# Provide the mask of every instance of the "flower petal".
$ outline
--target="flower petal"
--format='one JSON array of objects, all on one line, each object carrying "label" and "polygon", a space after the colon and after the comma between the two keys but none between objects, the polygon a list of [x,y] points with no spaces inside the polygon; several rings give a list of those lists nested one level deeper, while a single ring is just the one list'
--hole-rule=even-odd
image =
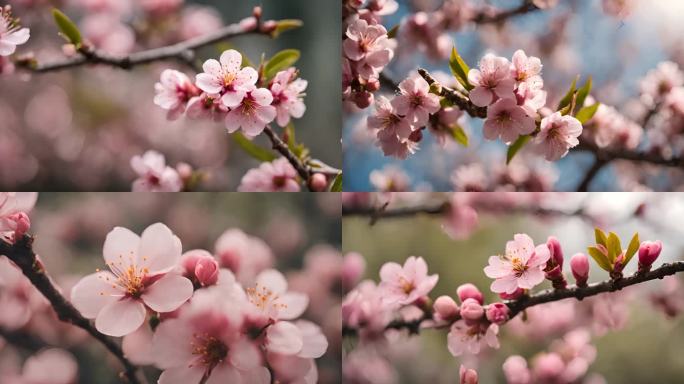
[{"label": "flower petal", "polygon": [[298,327],[292,323],[284,321],[279,321],[267,329],[266,338],[266,346],[269,351],[286,355],[293,355],[298,353],[302,350],[303,344],[302,334]]},{"label": "flower petal", "polygon": [[86,276],[79,281],[71,290],[71,302],[84,317],[92,319],[97,317],[98,313],[107,305],[119,299],[120,298],[112,295],[123,295],[123,292],[114,287],[114,283],[117,279],[112,273],[103,271]]},{"label": "flower petal", "polygon": [[191,281],[183,276],[172,274],[167,274],[159,280],[154,283],[147,288],[141,298],[148,307],[158,312],[170,312],[175,310],[188,300],[193,295],[193,286]]},{"label": "flower petal", "polygon": [[107,234],[103,247],[103,254],[105,262],[109,265],[113,264],[118,266],[119,268],[124,269],[133,264],[137,264],[138,250],[140,242],[140,237],[128,229],[121,227],[116,227]]},{"label": "flower petal", "polygon": [[178,239],[165,224],[155,223],[144,230],[141,236],[139,250],[138,252],[141,263],[149,269],[149,273],[153,273],[167,272],[176,266],[181,256],[181,247]]},{"label": "flower petal", "polygon": [[281,294],[287,291],[287,282],[284,276],[278,271],[274,269],[268,269],[263,271],[257,276],[256,280],[256,284],[267,288],[276,294]]},{"label": "flower petal", "polygon": [[136,300],[128,299],[124,299],[107,304],[97,315],[95,323],[97,330],[109,336],[120,337],[131,333],[138,329],[144,323],[146,312],[144,305]]},{"label": "flower petal", "polygon": [[294,319],[302,315],[306,309],[309,303],[309,299],[308,295],[302,293],[292,292],[288,292],[283,295],[278,299],[278,303],[285,306],[279,310],[278,315],[278,319],[289,320]]}]

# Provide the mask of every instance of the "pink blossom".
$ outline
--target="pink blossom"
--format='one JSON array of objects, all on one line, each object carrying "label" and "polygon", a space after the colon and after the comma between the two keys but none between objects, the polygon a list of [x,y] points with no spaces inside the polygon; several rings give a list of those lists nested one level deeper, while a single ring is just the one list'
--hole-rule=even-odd
[{"label": "pink blossom", "polygon": [[268,269],[260,273],[256,278],[256,282],[254,286],[246,289],[247,299],[254,314],[267,320],[292,320],[302,315],[308,306],[309,300],[308,295],[298,292],[288,291],[288,284],[286,279],[281,273],[274,269]]},{"label": "pink blossom", "polygon": [[397,167],[392,165],[387,165],[381,170],[373,170],[370,174],[369,178],[371,183],[375,189],[381,192],[403,192],[408,191],[410,184],[410,180],[408,176],[404,171]]},{"label": "pink blossom", "polygon": [[195,250],[187,251],[182,256],[180,262],[180,266],[182,270],[182,275],[190,280],[196,288],[214,285],[218,282],[219,276],[219,266],[218,261],[214,258],[212,254],[204,250],[197,249]]},{"label": "pink blossom", "polygon": [[143,323],[137,330],[132,333],[125,335],[123,338],[121,346],[125,356],[132,362],[135,364],[144,365],[150,365],[155,363],[155,357],[152,348],[153,332],[149,324],[150,323]]},{"label": "pink blossom", "polygon": [[514,91],[515,81],[511,75],[511,63],[505,58],[496,56],[492,54],[486,54],[481,60],[479,64],[479,69],[471,69],[468,74],[468,81],[475,87],[470,92],[469,96],[473,104],[482,107],[488,106],[497,100],[497,98],[511,99],[515,99]]},{"label": "pink blossom", "polygon": [[181,15],[180,26],[180,37],[185,40],[205,35],[215,31],[223,26],[220,13],[215,8],[207,6],[198,6],[190,5],[189,7],[184,7]]},{"label": "pink blossom", "polygon": [[0,56],[7,56],[12,55],[15,51],[17,46],[26,43],[30,36],[30,32],[28,28],[22,28],[12,16],[10,6],[5,6],[4,8],[0,8]]},{"label": "pink blossom", "polygon": [[223,121],[229,110],[220,100],[220,97],[216,95],[212,96],[206,93],[202,93],[201,95],[191,98],[188,102],[186,112],[186,116],[191,119],[208,119],[210,118],[217,122]]},{"label": "pink blossom", "polygon": [[536,380],[543,382],[555,382],[561,379],[561,377],[565,369],[565,364],[559,355],[555,353],[543,353],[536,356],[533,362],[533,374]]},{"label": "pink blossom", "polygon": [[545,244],[540,245],[535,248],[533,241],[527,234],[516,234],[513,241],[507,242],[504,256],[491,256],[489,259],[489,264],[484,270],[487,276],[496,280],[491,284],[491,291],[498,293],[500,292],[511,293],[515,292],[519,288],[526,289],[530,289],[539,284],[544,280],[544,268],[550,256],[548,248]]},{"label": "pink blossom", "polygon": [[173,168],[166,165],[164,155],[154,150],[148,150],[142,156],[138,155],[132,157],[130,162],[133,169],[139,176],[133,183],[132,188],[134,192],[146,191],[147,192],[176,192],[181,191],[183,187],[183,183],[177,171]]},{"label": "pink blossom", "polygon": [[10,240],[20,237],[30,229],[30,219],[26,214],[34,208],[39,193],[33,192],[0,192],[0,234],[10,238]]},{"label": "pink blossom", "polygon": [[517,355],[513,355],[508,357],[503,364],[503,368],[504,374],[506,378],[507,384],[531,384],[531,373],[528,367],[527,362],[522,356]]},{"label": "pink blossom", "polygon": [[460,380],[460,384],[478,384],[478,376],[477,372],[473,369],[469,369],[467,368],[463,365],[461,365],[459,371]]},{"label": "pink blossom", "polygon": [[196,75],[196,85],[202,90],[210,94],[221,94],[221,100],[224,105],[230,108],[236,107],[241,104],[247,93],[255,89],[255,85],[258,78],[258,74],[254,68],[248,67],[241,68],[242,60],[242,55],[237,51],[232,49],[223,52],[220,57],[219,61],[212,59],[205,61],[203,65],[203,73]]},{"label": "pink blossom", "polygon": [[454,186],[454,190],[462,192],[482,192],[487,190],[487,175],[485,174],[485,170],[482,164],[478,163],[472,163],[467,165],[463,165],[459,167],[452,173],[451,178],[452,185]]},{"label": "pink blossom", "polygon": [[112,17],[112,15],[107,13],[98,13],[89,15],[82,20],[82,33],[87,40],[93,45],[99,49],[114,54],[126,54],[131,52],[135,46],[135,33],[129,26],[121,22],[118,17]]},{"label": "pink blossom", "polygon": [[450,331],[447,336],[447,344],[449,352],[454,356],[459,356],[465,353],[478,354],[484,346],[488,346],[495,349],[499,349],[499,342],[497,337],[499,330],[498,325],[494,324],[485,325],[487,324],[480,323],[470,326],[463,320],[459,320],[452,324]]},{"label": "pink blossom", "polygon": [[462,302],[460,309],[460,315],[469,325],[473,324],[473,325],[480,321],[484,317],[485,311],[481,304],[477,300],[469,298]]},{"label": "pink blossom", "polygon": [[424,126],[428,123],[429,115],[440,111],[439,97],[431,93],[429,84],[418,74],[412,74],[410,77],[402,81],[399,85],[401,94],[392,100],[392,104],[399,115],[403,115],[413,126],[414,129]]},{"label": "pink blossom", "polygon": [[391,316],[391,311],[396,308],[396,303],[392,304],[388,303],[384,298],[384,291],[372,281],[367,280],[361,282],[357,287],[346,295],[341,309],[343,324],[353,327],[363,326],[364,332],[371,333],[382,333]]},{"label": "pink blossom", "polygon": [[154,98],[154,103],[164,109],[168,111],[167,116],[168,120],[175,120],[183,113],[188,102],[191,98],[199,95],[199,91],[185,74],[176,70],[166,69],[161,73],[160,82],[155,83],[155,88],[156,94]]},{"label": "pink blossom", "polygon": [[306,80],[297,78],[297,72],[295,68],[288,68],[288,69],[277,73],[271,83],[269,88],[273,96],[273,100],[272,104],[276,109],[276,121],[279,126],[284,127],[288,125],[290,121],[290,117],[301,118],[306,110],[306,107],[303,101],[304,92],[308,84]]},{"label": "pink blossom", "polygon": [[366,262],[361,254],[354,252],[349,252],[344,256],[341,274],[342,284],[345,290],[351,290],[353,286],[357,284],[363,275],[366,267]]},{"label": "pink blossom", "polygon": [[167,14],[172,13],[181,8],[183,4],[184,0],[140,0],[140,4],[143,10],[154,15],[158,16]]},{"label": "pink blossom", "polygon": [[662,242],[658,240],[653,242],[649,241],[643,241],[640,245],[638,253],[639,263],[639,269],[644,270],[648,270],[661,253],[662,247]]},{"label": "pink blossom", "polygon": [[244,284],[252,284],[257,275],[262,271],[273,266],[274,258],[273,252],[265,242],[259,238],[250,236],[238,229],[228,229],[222,233],[215,243],[214,253],[219,262],[221,267],[229,269],[234,273],[238,281]]},{"label": "pink blossom", "polygon": [[570,264],[572,273],[575,279],[578,286],[585,286],[588,278],[589,270],[589,263],[588,258],[585,254],[577,253],[571,257]]},{"label": "pink blossom", "polygon": [[452,203],[442,225],[442,229],[453,239],[459,240],[466,239],[474,232],[477,227],[479,220],[478,215],[475,209],[468,205],[460,202],[455,201],[458,196],[454,196]]},{"label": "pink blossom", "polygon": [[542,82],[541,74],[542,66],[540,59],[536,57],[528,57],[523,50],[517,50],[512,57],[511,72],[512,77],[518,82],[523,83],[529,82],[530,83],[535,83]]},{"label": "pink blossom", "polygon": [[169,272],[174,269],[181,256],[181,241],[163,224],[157,223],[150,226],[139,236],[127,229],[118,226],[108,234],[103,247],[103,256],[110,271],[99,271],[83,278],[72,288],[71,295],[72,302],[82,315],[95,321],[95,326],[100,332],[112,336],[122,336],[134,332],[145,320],[147,307],[156,312],[170,312],[175,310],[191,297],[193,293],[192,283],[184,277]]},{"label": "pink blossom", "polygon": [[449,296],[444,295],[439,297],[434,301],[433,307],[435,314],[435,320],[439,322],[442,321],[448,321],[454,318],[459,315],[459,308],[455,301]]},{"label": "pink blossom", "polygon": [[385,300],[390,303],[397,303],[405,305],[411,304],[420,298],[427,295],[433,289],[437,282],[439,277],[438,275],[427,275],[428,268],[424,259],[421,257],[410,256],[405,262],[403,266],[393,262],[386,263],[381,267],[380,272],[381,281],[380,287],[385,293]]},{"label": "pink blossom", "polygon": [[385,156],[395,156],[399,158],[406,158],[411,151],[403,148],[402,143],[408,141],[408,138],[412,131],[412,128],[407,119],[399,115],[392,103],[385,96],[380,96],[376,101],[376,114],[368,117],[367,124],[370,129],[377,130],[377,145],[383,149]]},{"label": "pink blossom", "polygon": [[[270,91],[264,88],[260,88],[252,90],[245,94],[240,104],[235,106],[225,117],[225,125],[229,133],[234,132],[241,128],[244,134],[249,137],[255,137],[263,131],[266,125],[274,120],[277,114],[275,107],[270,104],[273,102],[273,96]],[[225,94],[223,99],[225,103]]]},{"label": "pink blossom", "polygon": [[581,134],[583,129],[581,123],[575,118],[571,116],[562,116],[560,112],[556,112],[542,119],[540,127],[540,131],[535,140],[540,149],[544,154],[547,161],[555,161],[565,156],[570,148],[577,146],[579,142],[578,138]]},{"label": "pink blossom", "polygon": [[506,98],[498,100],[488,108],[486,121],[484,122],[483,129],[484,137],[490,140],[494,140],[500,137],[506,143],[512,142],[520,136],[532,133],[536,127],[534,119],[528,115],[522,107],[518,106],[515,99]]},{"label": "pink blossom", "polygon": [[0,256],[0,305],[3,309],[0,313],[0,326],[5,329],[12,330],[18,329],[26,325],[31,318],[36,302],[33,300],[35,289],[30,282],[16,265],[4,256]]},{"label": "pink blossom", "polygon": [[225,293],[220,287],[212,287],[197,292],[190,303],[182,308],[178,318],[166,320],[159,325],[153,337],[152,348],[157,366],[164,371],[159,379],[159,384],[198,383],[207,375],[207,384],[216,384],[230,382],[270,383],[270,374],[263,364],[263,357],[257,345],[241,334],[242,320],[241,301],[226,300]]},{"label": "pink blossom", "polygon": [[288,161],[286,158],[282,157],[270,162],[264,162],[257,168],[249,170],[242,178],[238,191],[243,192],[296,192],[300,191],[300,187],[297,181],[297,173],[293,166]]},{"label": "pink blossom", "polygon": [[465,283],[457,287],[457,294],[461,303],[468,299],[474,299],[480,304],[484,304],[484,299],[483,295],[479,289],[473,284],[469,283]]},{"label": "pink blossom", "polygon": [[19,383],[26,384],[71,384],[76,382],[78,373],[78,366],[75,358],[71,354],[64,350],[56,348],[49,348],[41,351],[31,356],[25,361]]},{"label": "pink blossom", "polygon": [[509,319],[509,315],[510,309],[506,304],[500,303],[493,303],[488,305],[486,309],[486,319],[493,323],[500,325],[504,323]]},{"label": "pink blossom", "polygon": [[642,93],[649,98],[649,101],[656,101],[667,95],[674,88],[684,85],[684,73],[682,72],[677,64],[671,61],[666,61],[658,64],[656,68],[648,72],[646,76],[641,81],[640,85]]},{"label": "pink blossom", "polygon": [[518,105],[525,110],[528,116],[537,118],[538,114],[538,111],[545,107],[547,99],[547,92],[542,89],[542,83],[540,82],[529,83],[531,82],[526,82],[518,85],[516,92],[516,97]]},{"label": "pink blossom", "polygon": [[375,77],[381,71],[383,67],[389,63],[393,56],[392,44],[387,35],[387,30],[381,24],[369,25],[367,21],[362,19],[358,19],[349,24],[346,33],[347,38],[343,42],[343,50],[347,58],[353,61],[355,67],[359,74],[365,78]]}]

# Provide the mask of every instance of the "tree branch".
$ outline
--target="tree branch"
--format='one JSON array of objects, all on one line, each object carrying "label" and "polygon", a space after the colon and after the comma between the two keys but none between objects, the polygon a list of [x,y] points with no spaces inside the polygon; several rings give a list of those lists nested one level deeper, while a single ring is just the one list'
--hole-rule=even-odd
[{"label": "tree branch", "polygon": [[32,65],[28,63],[17,63],[22,66],[37,73],[41,73],[57,71],[82,66],[88,64],[99,64],[129,70],[136,66],[169,59],[175,59],[194,68],[194,58],[196,50],[229,38],[250,34],[272,35],[272,30],[264,27],[256,18],[254,24],[245,26],[241,23],[237,23],[226,26],[212,33],[171,45],[133,53],[128,55],[115,55],[105,52],[86,48],[79,50],[80,56],[46,63]]},{"label": "tree branch", "polygon": [[138,368],[126,358],[120,346],[111,338],[99,332],[61,293],[53,284],[51,278],[32,249],[33,239],[30,235],[25,235],[12,244],[0,239],[0,255],[6,256],[18,266],[24,274],[49,302],[61,321],[70,323],[86,331],[99,342],[120,361],[124,368],[123,375],[130,384],[143,384],[147,381],[143,378],[139,378],[137,374]]},{"label": "tree branch", "polygon": [[[573,286],[567,289],[551,289],[545,290],[531,296],[527,296],[517,300],[504,303],[510,308],[510,320],[526,309],[538,305],[573,298],[580,300],[603,293],[618,291],[629,286],[663,278],[684,271],[684,261],[679,261],[672,263],[667,263],[656,269],[643,273],[638,272],[631,276],[624,278],[610,280],[592,284],[585,287]],[[447,324],[436,324],[432,326],[423,326],[424,321],[432,319],[430,314],[426,314],[419,319],[411,321],[397,320],[390,322],[384,329],[405,329],[415,334],[421,329],[431,328],[436,329],[448,328],[452,324],[460,319],[460,315]],[[358,334],[358,328],[343,327],[343,336],[353,336]]]},{"label": "tree branch", "polygon": [[533,4],[532,0],[524,0],[520,6],[506,10],[499,11],[493,14],[484,11],[477,14],[473,21],[478,24],[492,24],[501,23],[510,18],[540,10],[542,9]]},{"label": "tree branch", "polygon": [[598,158],[596,158],[594,162],[587,172],[582,180],[579,185],[577,189],[578,192],[587,192],[590,184],[596,176],[601,169],[609,163],[609,161],[605,161]]}]

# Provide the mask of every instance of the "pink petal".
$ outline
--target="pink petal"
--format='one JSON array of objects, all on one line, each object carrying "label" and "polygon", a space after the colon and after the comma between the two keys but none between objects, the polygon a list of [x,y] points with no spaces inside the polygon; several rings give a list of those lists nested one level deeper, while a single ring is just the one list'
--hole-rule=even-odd
[{"label": "pink petal", "polygon": [[22,29],[4,36],[2,40],[11,44],[17,45],[26,43],[30,36],[30,32],[28,28],[22,28]]},{"label": "pink petal", "polygon": [[220,364],[212,371],[210,376],[206,383],[207,384],[225,384],[229,383],[242,384],[249,384],[247,383],[243,383],[240,374],[238,370],[232,366],[224,363],[225,364]]},{"label": "pink petal", "polygon": [[224,124],[229,133],[235,132],[242,126],[243,122],[243,114],[241,109],[234,109],[226,115],[224,120]]},{"label": "pink petal", "polygon": [[493,98],[493,94],[489,89],[482,87],[478,86],[471,90],[469,94],[470,99],[476,106],[485,107],[492,103]]},{"label": "pink petal", "polygon": [[123,337],[122,348],[125,356],[135,364],[144,365],[150,365],[154,363],[154,355],[152,351],[152,345],[153,333],[151,329],[148,325],[143,323],[143,325],[134,332]]},{"label": "pink petal", "polygon": [[535,248],[534,254],[527,263],[527,267],[535,267],[545,265],[550,258],[550,252],[548,248],[545,244],[541,244]]},{"label": "pink petal", "polygon": [[228,91],[222,96],[221,100],[224,105],[230,108],[238,107],[243,100],[245,96],[245,91]]},{"label": "pink petal", "polygon": [[384,282],[396,280],[403,272],[403,268],[398,264],[393,262],[389,262],[384,264],[381,268],[380,273],[381,280]]},{"label": "pink petal", "polygon": [[8,56],[14,53],[16,49],[16,45],[6,42],[2,39],[0,39],[0,56]]},{"label": "pink petal", "polygon": [[318,358],[324,355],[328,347],[328,341],[321,331],[320,327],[309,321],[301,320],[296,323],[296,325],[301,332],[304,343],[302,349],[297,356],[304,358]]},{"label": "pink petal", "polygon": [[188,300],[193,295],[193,286],[191,281],[183,276],[172,274],[167,274],[147,288],[141,298],[148,307],[158,312],[170,312],[175,310]]},{"label": "pink petal", "polygon": [[163,372],[159,378],[158,384],[174,384],[185,383],[192,384],[199,383],[205,372],[205,368],[200,365],[186,366],[185,365],[180,367],[168,369]]},{"label": "pink petal", "polygon": [[276,294],[281,294],[286,292],[287,288],[287,282],[284,276],[278,271],[274,269],[270,269],[260,272],[256,279],[256,284],[267,288]]},{"label": "pink petal", "polygon": [[249,67],[245,67],[239,71],[235,80],[236,84],[245,89],[245,90],[249,90],[253,89],[253,88],[256,83],[258,79],[258,75],[257,71],[253,68]]},{"label": "pink petal", "polygon": [[493,282],[490,287],[491,290],[496,293],[508,293],[510,294],[516,291],[518,287],[518,280],[513,276],[507,276],[498,279]]},{"label": "pink petal", "polygon": [[119,337],[132,333],[142,325],[145,319],[146,313],[144,305],[136,300],[128,299],[124,299],[107,304],[100,312],[96,318],[95,324],[98,331],[110,336]]},{"label": "pink petal", "polygon": [[544,281],[545,276],[543,270],[536,268],[531,268],[524,272],[518,279],[518,287],[525,289],[530,289]]},{"label": "pink petal", "polygon": [[498,278],[503,277],[510,274],[511,272],[510,266],[506,263],[503,262],[499,256],[490,256],[488,260],[489,265],[484,268],[484,271],[487,277],[494,278]]},{"label": "pink petal", "polygon": [[107,305],[119,299],[118,297],[113,297],[112,294],[123,295],[123,291],[113,288],[113,283],[117,279],[112,273],[103,271],[86,276],[79,281],[71,290],[71,302],[81,313],[84,317],[92,319],[97,317],[98,313]]},{"label": "pink petal", "polygon": [[159,223],[155,223],[144,230],[141,236],[140,244],[138,253],[140,261],[149,269],[150,273],[155,273],[166,272],[176,266],[181,256],[181,249],[177,239],[166,225]]},{"label": "pink petal", "polygon": [[267,124],[271,122],[275,119],[276,115],[276,108],[270,105],[262,106],[257,108],[255,112],[258,119],[263,125]]},{"label": "pink petal", "polygon": [[259,88],[250,92],[251,98],[255,100],[259,105],[264,106],[270,105],[273,101],[273,96],[271,92],[267,89],[263,88]]},{"label": "pink petal", "polygon": [[213,59],[208,59],[210,60],[205,61],[202,67],[204,72],[212,77],[221,77],[223,76],[223,72],[221,64],[217,60]]},{"label": "pink petal", "polygon": [[299,353],[303,346],[303,340],[299,328],[292,323],[283,321],[279,321],[267,329],[266,340],[266,346],[269,351],[286,355],[293,355]]},{"label": "pink petal", "polygon": [[242,55],[236,50],[232,49],[225,51],[221,54],[220,58],[220,62],[221,66],[226,73],[237,73],[240,69],[242,62]]},{"label": "pink petal", "polygon": [[243,371],[252,369],[262,364],[262,356],[258,347],[252,342],[246,339],[243,339],[231,345],[230,347],[229,362],[237,368]]},{"label": "pink petal", "polygon": [[180,320],[176,319],[169,319],[164,321],[157,327],[152,340],[152,350],[153,350],[156,364],[160,369],[165,369],[187,364],[191,362],[195,357],[192,353],[193,330]]},{"label": "pink petal", "polygon": [[216,94],[220,93],[223,88],[222,84],[220,83],[218,78],[212,75],[205,73],[201,73],[196,76],[196,86],[202,90],[210,94]]},{"label": "pink petal", "polygon": [[271,375],[269,371],[266,367],[258,367],[248,371],[242,371],[242,379],[244,383],[255,384],[271,384]]},{"label": "pink petal", "polygon": [[289,320],[294,319],[302,315],[306,309],[309,303],[308,295],[301,293],[293,292],[289,292],[282,295],[278,300],[278,302],[286,307],[280,309],[278,313],[278,319]]},{"label": "pink petal", "polygon": [[116,264],[123,263],[123,269],[133,264],[137,264],[138,250],[140,242],[140,238],[138,235],[127,229],[122,227],[115,227],[106,237],[103,248],[103,253],[104,259],[107,264]]}]

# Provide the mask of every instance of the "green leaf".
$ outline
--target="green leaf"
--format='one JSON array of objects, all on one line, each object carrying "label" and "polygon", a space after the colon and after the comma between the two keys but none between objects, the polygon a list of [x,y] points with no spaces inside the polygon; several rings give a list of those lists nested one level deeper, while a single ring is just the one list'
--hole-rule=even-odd
[{"label": "green leaf", "polygon": [[261,147],[257,145],[247,138],[240,132],[236,132],[232,134],[233,140],[247,153],[257,160],[264,162],[269,162],[274,160],[278,157],[274,153],[267,149]]},{"label": "green leaf", "polygon": [[[584,103],[592,88],[592,78],[590,75],[587,79],[587,80],[583,86],[579,89],[577,93],[576,106],[577,107],[573,109],[579,108],[582,108],[584,105]],[[574,109],[573,111],[573,116],[574,114]]]},{"label": "green leaf", "polygon": [[603,247],[607,247],[607,239],[606,235],[599,227],[595,228],[595,235],[596,243],[605,246]]},{"label": "green leaf", "polygon": [[342,192],[343,188],[343,175],[344,174],[340,173],[335,178],[330,188],[330,192]]},{"label": "green leaf", "polygon": [[277,53],[267,61],[264,67],[264,75],[266,79],[270,79],[274,77],[278,72],[287,68],[291,66],[296,63],[300,56],[300,51],[295,49],[287,49],[281,51]]},{"label": "green leaf", "polygon": [[579,78],[579,76],[577,76],[573,81],[569,90],[566,94],[561,100],[558,106],[557,111],[559,111],[563,109],[569,105],[571,103],[576,91],[576,84]]},{"label": "green leaf", "polygon": [[302,20],[294,19],[283,19],[276,22],[276,27],[271,34],[273,37],[277,37],[282,33],[289,30],[300,28],[303,24]]},{"label": "green leaf", "polygon": [[78,47],[82,41],[82,37],[78,28],[74,22],[67,16],[59,10],[53,7],[52,14],[54,19],[62,35],[66,41],[77,46]]},{"label": "green leaf", "polygon": [[580,123],[584,124],[592,118],[600,105],[598,102],[594,104],[593,105],[582,108],[578,111],[575,117]]},{"label": "green leaf", "polygon": [[397,24],[388,31],[387,36],[391,39],[396,37],[399,29],[399,24]]},{"label": "green leaf", "polygon": [[627,249],[625,256],[625,260],[624,264],[626,265],[637,252],[639,250],[640,242],[638,233],[635,233],[632,238]]},{"label": "green leaf", "polygon": [[514,143],[509,146],[507,153],[507,157],[506,164],[509,164],[513,158],[518,152],[532,137],[529,135],[523,135],[518,137],[518,138]]},{"label": "green leaf", "polygon": [[450,130],[455,141],[465,147],[468,147],[469,143],[469,139],[466,133],[463,128],[459,125],[454,125],[450,127]]},{"label": "green leaf", "polygon": [[468,73],[470,70],[468,66],[459,54],[454,46],[452,49],[451,55],[449,61],[449,66],[452,73],[462,86],[468,90],[475,88],[468,82]]},{"label": "green leaf", "polygon": [[606,256],[600,250],[595,247],[588,247],[588,253],[596,262],[601,268],[609,272],[612,271],[612,264],[608,260]]},{"label": "green leaf", "polygon": [[622,252],[622,250],[619,237],[613,232],[609,232],[607,239],[608,258],[612,265],[615,260]]}]

